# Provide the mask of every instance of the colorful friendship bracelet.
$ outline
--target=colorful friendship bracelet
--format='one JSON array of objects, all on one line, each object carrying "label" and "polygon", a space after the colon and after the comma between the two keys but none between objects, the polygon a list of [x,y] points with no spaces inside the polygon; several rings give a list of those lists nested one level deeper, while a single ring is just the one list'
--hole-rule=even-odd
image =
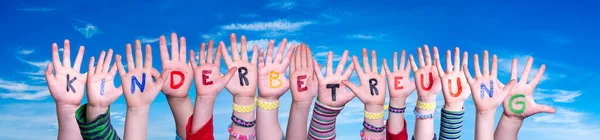
[{"label": "colorful friendship bracelet", "polygon": [[406,106],[402,108],[396,108],[392,106],[389,106],[388,111],[391,113],[404,113],[406,109]]},{"label": "colorful friendship bracelet", "polygon": [[254,131],[252,134],[248,135],[242,135],[237,133],[233,131],[232,127],[231,123],[228,127],[228,132],[231,134],[229,135],[239,140],[252,140],[256,138],[256,135]]},{"label": "colorful friendship bracelet", "polygon": [[[360,134],[361,140],[386,140],[386,137],[378,138],[379,139],[375,138],[367,138],[364,134],[364,130],[360,130]],[[382,132],[384,133],[384,136],[386,136],[386,132]]]},{"label": "colorful friendship bracelet", "polygon": [[436,108],[436,104],[435,102],[431,103],[426,103],[419,101],[417,101],[417,108],[427,110],[432,110]]},{"label": "colorful friendship bracelet", "polygon": [[246,106],[238,105],[234,103],[233,104],[233,109],[235,112],[244,113],[249,113],[254,111],[256,103],[251,104],[253,105]]},{"label": "colorful friendship bracelet", "polygon": [[364,110],[364,114],[365,118],[373,120],[382,119],[383,119],[384,115],[384,111],[383,111],[379,113],[373,113],[365,111]]},{"label": "colorful friendship bracelet", "polygon": [[434,116],[435,112],[430,114],[420,114],[417,112],[417,108],[416,110],[415,108],[413,112],[415,116],[417,119],[432,119]]},{"label": "colorful friendship bracelet", "polygon": [[369,131],[374,132],[378,132],[376,133],[382,132],[384,131],[386,127],[385,125],[381,127],[377,127],[372,125],[365,121],[363,123],[364,128],[365,128]]},{"label": "colorful friendship bracelet", "polygon": [[249,122],[243,120],[239,118],[234,115],[233,116],[232,114],[231,119],[236,125],[249,128],[249,127],[253,127],[256,123],[256,120]]},{"label": "colorful friendship bracelet", "polygon": [[278,100],[275,102],[266,102],[256,99],[256,103],[257,102],[259,108],[265,110],[271,110],[278,109],[279,105],[279,100]]}]

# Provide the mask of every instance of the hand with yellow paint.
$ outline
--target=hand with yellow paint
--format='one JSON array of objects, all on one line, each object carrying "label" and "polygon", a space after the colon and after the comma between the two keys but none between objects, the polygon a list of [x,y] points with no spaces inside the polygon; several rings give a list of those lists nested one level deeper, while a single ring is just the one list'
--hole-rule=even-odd
[{"label": "hand with yellow paint", "polygon": [[[444,108],[450,111],[459,111],[463,110],[464,102],[468,99],[471,94],[470,88],[464,73],[462,69],[461,71],[460,51],[458,47],[455,48],[454,57],[454,62],[451,61],[451,55],[452,55],[450,50],[446,51],[446,71],[444,71],[441,65],[438,49],[434,46],[434,60],[436,64],[438,74],[441,79],[442,89],[445,101]],[[462,60],[462,64],[468,65],[468,53],[464,52]]]},{"label": "hand with yellow paint", "polygon": [[289,82],[286,76],[286,71],[290,62],[290,58],[294,50],[294,44],[291,45],[284,57],[284,52],[287,48],[287,39],[284,38],[280,44],[273,60],[274,41],[270,40],[267,50],[265,59],[264,50],[261,48],[258,59],[258,85],[259,97],[261,101],[273,102],[278,100],[289,88]]}]

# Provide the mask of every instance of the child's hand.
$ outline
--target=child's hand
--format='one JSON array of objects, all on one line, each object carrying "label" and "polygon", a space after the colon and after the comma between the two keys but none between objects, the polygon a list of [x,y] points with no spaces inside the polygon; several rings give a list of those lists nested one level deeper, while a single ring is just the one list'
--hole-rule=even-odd
[{"label": "child's hand", "polygon": [[258,83],[259,96],[263,101],[272,102],[276,101],[288,90],[290,85],[288,80],[286,77],[286,70],[290,62],[290,58],[294,50],[294,45],[289,49],[284,57],[284,52],[287,47],[287,39],[283,39],[278,48],[277,53],[273,59],[273,54],[274,42],[275,41],[271,40],[268,46],[266,57],[266,61],[264,55],[264,51],[265,50],[261,49],[258,59]]},{"label": "child's hand", "polygon": [[[254,98],[256,92],[257,80],[257,66],[256,68],[258,51],[256,44],[253,47],[252,57],[250,63],[248,60],[248,56],[246,40],[245,36],[241,36],[241,53],[238,52],[238,47],[236,39],[236,35],[232,33],[230,36],[232,56],[231,57],[226,49],[221,49],[226,64],[229,69],[237,67],[237,71],[229,82],[226,86],[226,89],[235,97],[239,97]],[[224,42],[220,42],[219,46],[225,46]]]},{"label": "child's hand", "polygon": [[420,46],[418,49],[418,54],[419,62],[420,66],[418,68],[412,55],[409,56],[410,61],[412,66],[411,66],[416,76],[414,76],[418,95],[420,100],[426,102],[435,102],[435,99],[441,87],[440,78],[438,74],[436,67],[432,64],[431,57],[428,46],[424,44],[425,57],[425,61]]},{"label": "child's hand", "polygon": [[312,53],[308,47],[304,43],[296,48],[296,52],[291,58],[290,63],[290,83],[293,100],[295,102],[306,102],[311,103],[317,93],[318,87],[317,74],[313,71],[318,67],[316,61],[312,58]]},{"label": "child's hand", "polygon": [[[212,40],[210,40],[208,45],[208,49],[209,50],[205,51],[206,44],[202,43],[200,48],[199,61],[200,65],[197,64],[194,59],[189,59],[194,71],[196,91],[197,96],[202,96],[209,97],[213,99],[216,98],[217,94],[220,93],[233,76],[237,69],[236,67],[230,68],[227,72],[223,77],[220,71],[221,50],[226,48],[219,45],[217,49],[216,54],[213,62],[213,55],[214,53],[213,48],[214,44]],[[193,50],[190,50],[190,56],[196,56]],[[206,58],[204,54],[207,54]]]},{"label": "child's hand", "polygon": [[[336,107],[342,107],[356,96],[354,94],[347,90],[345,85],[340,83],[349,79],[352,74],[355,65],[351,65],[344,71],[344,67],[348,58],[348,52],[349,51],[345,50],[340,60],[336,69],[335,73],[333,73],[332,62],[333,57],[333,53],[329,51],[328,55],[326,67],[326,75],[327,76],[323,77],[320,66],[317,67],[316,60],[313,66],[317,77],[319,86],[317,99],[322,103],[329,106]],[[297,51],[297,55],[299,55]]]},{"label": "child's hand", "polygon": [[95,110],[96,115],[90,115],[95,117],[97,115],[104,113],[109,106],[123,93],[122,86],[116,88],[114,85],[114,78],[117,72],[117,68],[115,64],[111,66],[111,62],[113,54],[113,50],[109,48],[107,56],[103,50],[101,53],[96,66],[94,66],[94,57],[92,56],[89,63],[89,68],[87,85],[87,89],[88,105],[89,105],[88,110],[96,108],[100,108],[100,110]]},{"label": "child's hand", "polygon": [[[503,100],[504,115],[511,117],[517,117],[523,119],[532,115],[539,113],[555,113],[555,108],[545,105],[536,104],[532,95],[535,88],[540,81],[544,73],[546,67],[543,63],[535,76],[529,84],[527,84],[533,61],[533,57],[529,57],[524,70],[520,78],[521,78],[519,82],[515,84],[513,88],[508,92],[508,96]],[[512,63],[511,72],[511,80],[517,80],[517,59],[513,59]]]},{"label": "child's hand", "polygon": [[[161,36],[159,40],[163,72],[166,72],[167,68],[171,70],[170,72],[165,74],[171,75],[169,77],[162,86],[162,90],[165,95],[169,98],[185,98],[188,96],[188,92],[190,88],[193,73],[192,69],[190,65],[186,63],[186,40],[183,36],[178,42],[177,36],[174,32],[171,35],[171,56],[169,59],[169,54],[167,49],[167,45],[166,41],[165,36]],[[195,60],[191,56],[190,60]]]},{"label": "child's hand", "polygon": [[[132,108],[143,107],[147,109],[155,98],[162,87],[171,70],[163,71],[162,75],[154,68],[152,66],[152,53],[151,46],[147,44],[146,47],[146,51],[145,62],[143,63],[141,44],[139,40],[135,40],[135,44],[136,56],[134,65],[134,59],[132,53],[131,45],[129,44],[126,45],[127,65],[128,71],[126,72],[123,65],[121,61],[122,57],[118,54],[116,57],[117,64],[123,87],[123,92],[124,92],[128,108]],[[150,76],[156,81],[154,83]]]},{"label": "child's hand", "polygon": [[391,71],[389,67],[386,60],[383,61],[383,66],[386,71],[387,78],[388,82],[388,86],[390,94],[390,100],[393,101],[393,100],[400,101],[405,101],[408,96],[415,90],[415,84],[409,80],[411,65],[405,65],[405,57],[406,53],[404,49],[401,55],[400,66],[398,66],[397,57],[397,52],[394,52],[393,61],[393,66]]},{"label": "child's hand", "polygon": [[483,66],[483,74],[481,73],[479,63],[478,55],[476,53],[474,56],[474,71],[477,73],[474,80],[467,68],[466,64],[463,64],[463,69],[472,92],[474,93],[473,98],[478,112],[479,111],[490,111],[494,110],[502,103],[508,92],[516,83],[516,80],[511,80],[506,86],[502,87],[502,83],[497,79],[497,56],[493,55],[491,72],[490,74],[489,67],[489,61],[488,54],[487,49],[484,53]]},{"label": "child's hand", "polygon": [[71,66],[70,57],[70,44],[69,40],[65,40],[64,43],[63,62],[61,63],[59,56],[58,47],[56,43],[52,44],[52,65],[48,64],[47,69],[45,73],[46,80],[48,84],[49,90],[57,105],[64,105],[71,106],[77,108],[80,104],[83,97],[85,85],[87,77],[86,74],[80,74],[80,68],[82,59],[84,52],[84,47],[80,46],[75,62],[74,66]]},{"label": "child's hand", "polygon": [[[467,100],[471,93],[467,79],[465,78],[463,70],[461,70],[460,51],[458,47],[455,48],[454,59],[454,64],[452,63],[451,58],[451,52],[449,49],[446,53],[446,73],[442,68],[441,64],[438,50],[434,46],[434,57],[436,65],[437,65],[438,73],[441,78],[442,89],[445,101],[445,108],[451,110],[462,110],[463,105],[465,100]],[[462,64],[467,65],[468,63],[468,55],[466,51],[463,56]]]},{"label": "child's hand", "polygon": [[367,106],[372,105],[379,105],[383,106],[385,98],[386,85],[385,84],[385,66],[379,74],[378,73],[377,61],[376,57],[376,53],[373,49],[371,59],[372,67],[370,67],[368,57],[367,50],[363,48],[362,54],[363,60],[364,72],[360,65],[356,56],[353,56],[353,64],[356,68],[357,74],[360,80],[360,86],[357,86],[351,82],[347,81],[342,81],[343,84],[349,87],[354,94]]}]

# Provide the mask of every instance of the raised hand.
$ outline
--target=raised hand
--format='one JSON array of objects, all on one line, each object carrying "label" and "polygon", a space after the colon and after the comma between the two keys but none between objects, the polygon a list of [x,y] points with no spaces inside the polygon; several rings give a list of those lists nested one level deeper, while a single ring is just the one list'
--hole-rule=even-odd
[{"label": "raised hand", "polygon": [[[66,105],[73,106],[76,108],[79,106],[83,97],[84,89],[87,77],[86,74],[80,73],[80,68],[82,59],[84,52],[84,47],[80,46],[77,56],[75,60],[75,64],[71,67],[70,50],[70,44],[69,40],[65,40],[64,43],[63,62],[61,63],[59,56],[58,47],[56,43],[52,44],[52,65],[48,64],[47,69],[45,73],[47,83],[51,94],[57,105]],[[52,73],[54,70],[54,74]]]},{"label": "raised hand", "polygon": [[[404,103],[406,99],[415,89],[415,84],[410,81],[410,73],[411,65],[405,65],[405,57],[406,53],[403,49],[401,56],[400,64],[398,67],[397,56],[397,52],[394,52],[393,61],[393,66],[391,71],[388,66],[387,62],[384,58],[383,62],[383,66],[387,75],[388,85],[390,96],[390,105],[394,102],[400,102]],[[402,106],[394,106],[397,107],[404,107]]]},{"label": "raised hand", "polygon": [[372,59],[371,57],[372,68],[369,64],[369,61],[367,51],[365,48],[362,49],[362,55],[364,70],[361,67],[356,56],[353,56],[353,64],[356,68],[357,74],[360,80],[360,86],[356,86],[356,85],[348,81],[342,81],[343,84],[349,87],[354,94],[367,106],[372,105],[384,105],[386,87],[385,82],[385,66],[382,70],[378,75],[378,70],[376,54],[374,50],[371,53]]},{"label": "raised hand", "polygon": [[[134,59],[132,55],[132,49],[130,44],[126,44],[127,66],[128,69],[126,73],[123,65],[121,61],[122,57],[119,55],[116,56],[117,65],[123,87],[123,92],[124,92],[128,108],[135,108],[142,107],[148,109],[150,105],[157,95],[161,89],[171,70],[164,71],[161,75],[156,69],[152,67],[152,52],[151,47],[148,43],[146,46],[146,50],[145,63],[142,63],[143,59],[142,56],[141,43],[138,39],[135,42],[135,49],[136,53],[135,64],[134,63]],[[155,82],[151,79],[150,75],[154,78]]]},{"label": "raised hand", "polygon": [[[183,36],[178,40],[176,33],[171,33],[171,54],[169,58],[165,36],[161,36],[159,40],[163,72],[164,72],[168,69],[172,70],[168,73],[170,78],[165,80],[166,84],[162,85],[162,90],[165,95],[169,98],[184,98],[188,96],[188,92],[191,84],[193,72],[191,66],[187,64],[186,47],[186,40]],[[194,60],[191,56],[190,60]]]},{"label": "raised hand", "polygon": [[428,46],[424,44],[425,58],[424,57],[420,47],[417,50],[419,61],[419,68],[416,64],[414,59],[412,55],[409,56],[410,61],[412,66],[411,67],[415,74],[414,79],[415,77],[415,84],[417,89],[417,93],[420,101],[429,103],[434,102],[437,95],[441,88],[440,84],[441,84],[440,78],[437,71],[436,67],[432,64],[431,55]]},{"label": "raised hand", "polygon": [[[254,98],[256,92],[257,80],[257,66],[256,68],[258,51],[256,44],[253,47],[252,57],[250,63],[248,60],[246,39],[245,35],[241,37],[241,53],[238,52],[238,47],[236,39],[236,35],[232,33],[230,36],[231,44],[231,49],[232,53],[231,57],[226,49],[221,49],[224,57],[223,57],[228,68],[230,69],[237,66],[237,73],[235,73],[233,77],[226,86],[226,88],[234,97]],[[225,46],[224,42],[220,42],[219,46]]]},{"label": "raised hand", "polygon": [[[220,93],[234,75],[238,67],[231,67],[223,77],[220,71],[221,50],[226,48],[220,45],[217,48],[216,55],[213,60],[214,53],[213,48],[214,44],[212,40],[208,43],[208,50],[205,52],[206,44],[202,43],[200,48],[199,61],[200,65],[196,64],[195,60],[189,59],[194,71],[196,91],[197,96],[204,97],[211,97],[212,99],[216,98],[217,94]],[[190,50],[190,56],[195,56],[194,50]]]},{"label": "raised hand", "polygon": [[476,74],[474,79],[467,68],[467,64],[463,64],[463,69],[472,92],[474,93],[473,98],[478,112],[479,111],[494,111],[502,103],[508,92],[516,83],[516,80],[511,80],[507,85],[503,87],[501,82],[497,78],[497,56],[493,54],[491,70],[491,74],[489,67],[489,60],[488,51],[486,50],[483,57],[483,75],[480,70],[478,54],[474,54],[474,70]]},{"label": "raised hand", "polygon": [[[279,100],[279,97],[283,95],[289,88],[290,85],[288,80],[285,75],[288,66],[290,62],[290,58],[294,50],[294,43],[283,58],[284,52],[287,47],[287,39],[284,38],[279,47],[273,61],[273,56],[274,41],[270,40],[265,60],[264,55],[263,49],[260,50],[258,61],[258,83],[259,97],[264,101],[271,102]],[[244,37],[242,41],[245,41]]]},{"label": "raised hand", "polygon": [[[442,89],[445,101],[445,109],[449,110],[453,110],[457,111],[462,110],[465,100],[467,100],[471,93],[467,80],[464,74],[463,70],[461,70],[460,51],[458,47],[455,48],[454,59],[454,64],[451,60],[451,52],[449,49],[446,53],[446,71],[443,70],[441,64],[438,50],[434,46],[434,57],[437,68],[438,73],[441,78]],[[468,64],[468,54],[466,51],[463,55],[462,63],[466,65]]]},{"label": "raised hand", "polygon": [[[355,97],[355,95],[346,89],[346,85],[340,83],[349,79],[354,69],[354,65],[350,65],[345,71],[344,69],[345,65],[348,58],[348,52],[349,51],[345,50],[340,60],[334,74],[332,66],[333,60],[333,53],[330,51],[328,55],[326,67],[326,76],[324,77],[321,71],[321,67],[316,64],[316,60],[313,60],[315,64],[313,66],[319,83],[318,98],[317,96],[318,101],[326,105],[334,107],[343,107],[344,105]],[[299,55],[297,51],[297,55]],[[298,62],[298,60],[295,61]]]},{"label": "raised hand", "polygon": [[[535,88],[542,78],[546,67],[543,63],[537,72],[537,73],[531,81],[527,84],[533,61],[533,57],[529,57],[519,82],[515,84],[513,88],[508,92],[508,96],[503,101],[504,115],[511,117],[515,117],[523,119],[532,115],[539,113],[555,113],[555,108],[545,105],[536,104],[532,95]],[[517,60],[516,58],[512,60],[511,75],[511,80],[517,80]]]},{"label": "raised hand", "polygon": [[318,86],[317,76],[318,74],[314,72],[316,66],[318,67],[312,56],[311,50],[304,43],[296,48],[296,53],[291,57],[290,72],[290,79],[289,83],[292,94],[293,101],[295,102],[304,103],[308,102],[309,105],[316,95],[318,90]]},{"label": "raised hand", "polygon": [[107,55],[105,51],[101,52],[96,66],[94,66],[94,62],[95,58],[92,56],[89,63],[88,73],[87,90],[88,106],[86,110],[87,114],[86,116],[87,120],[95,120],[100,114],[104,114],[107,110],[110,105],[118,98],[122,95],[123,91],[121,86],[117,88],[114,85],[114,78],[117,72],[117,68],[115,64],[111,66],[111,63],[113,55],[113,50],[109,49]]}]

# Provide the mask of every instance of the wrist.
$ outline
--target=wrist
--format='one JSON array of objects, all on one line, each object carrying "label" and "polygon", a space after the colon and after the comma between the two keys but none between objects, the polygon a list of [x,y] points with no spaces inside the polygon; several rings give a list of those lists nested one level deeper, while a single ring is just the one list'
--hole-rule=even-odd
[{"label": "wrist", "polygon": [[249,106],[254,104],[255,103],[254,98],[255,97],[246,97],[234,96],[233,101],[235,104],[243,106]]},{"label": "wrist", "polygon": [[389,103],[390,106],[398,108],[401,108],[406,106],[406,98],[390,98]]},{"label": "wrist", "polygon": [[127,107],[127,112],[138,113],[145,113],[143,112],[148,113],[149,111],[149,105],[147,106],[141,106],[131,107]]},{"label": "wrist", "polygon": [[108,107],[100,106],[95,106],[88,103],[86,107],[86,116],[87,122],[93,121],[94,120],[99,116],[102,114],[106,113],[108,109]]},{"label": "wrist", "polygon": [[481,110],[483,111],[477,110],[476,114],[477,112],[477,116],[486,117],[491,117],[493,118],[496,112],[496,109],[493,109],[489,110]]},{"label": "wrist", "polygon": [[379,113],[384,111],[384,107],[383,105],[371,104],[367,104],[364,106],[364,110],[368,112],[375,113]]},{"label": "wrist", "polygon": [[454,102],[456,103],[450,103],[446,102],[444,105],[444,109],[445,109],[449,111],[459,111],[463,110],[463,102],[458,103]]},{"label": "wrist", "polygon": [[275,102],[279,100],[279,97],[273,97],[275,96],[268,97],[260,96],[259,95],[258,100],[265,102]]},{"label": "wrist", "polygon": [[436,96],[418,96],[418,101],[420,101],[426,103],[431,103],[436,102]]}]

